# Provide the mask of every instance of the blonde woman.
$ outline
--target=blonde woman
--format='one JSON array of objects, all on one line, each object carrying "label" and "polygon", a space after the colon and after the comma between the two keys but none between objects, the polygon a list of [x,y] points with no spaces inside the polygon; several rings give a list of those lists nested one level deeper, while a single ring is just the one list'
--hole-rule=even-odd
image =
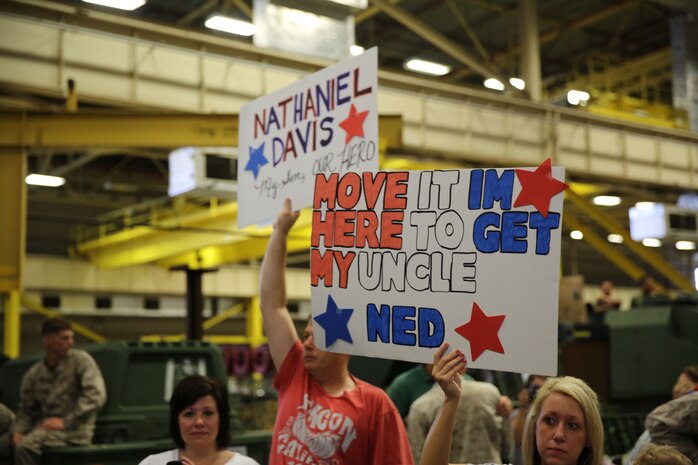
[{"label": "blonde woman", "polygon": [[[603,431],[597,397],[593,390],[581,380],[573,377],[548,378],[540,390],[527,416],[523,437],[523,451],[524,465],[603,465]],[[421,457],[420,465],[447,465],[454,419],[460,396],[460,375],[465,367],[465,357],[458,349],[445,356],[448,344],[444,344],[437,351],[434,357],[434,368],[432,374],[445,393],[445,400],[427,437]]]}]

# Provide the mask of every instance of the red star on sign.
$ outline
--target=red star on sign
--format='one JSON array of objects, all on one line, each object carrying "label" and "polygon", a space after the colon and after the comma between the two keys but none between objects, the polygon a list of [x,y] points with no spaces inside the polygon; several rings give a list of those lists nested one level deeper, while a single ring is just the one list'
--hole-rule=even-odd
[{"label": "red star on sign", "polygon": [[454,329],[457,333],[469,341],[472,358],[474,362],[485,350],[490,350],[499,353],[504,353],[504,349],[498,336],[498,332],[505,318],[505,315],[486,316],[478,305],[474,301],[471,316],[471,318],[469,322]]},{"label": "red star on sign", "polygon": [[520,169],[516,169],[516,174],[522,187],[513,207],[532,205],[545,217],[547,217],[550,204],[551,198],[569,187],[567,184],[552,177],[552,172],[551,159],[547,158],[535,171],[529,171]]},{"label": "red star on sign", "polygon": [[368,110],[359,113],[354,105],[352,103],[348,117],[338,124],[346,132],[345,145],[355,136],[364,137],[363,123],[369,112]]}]

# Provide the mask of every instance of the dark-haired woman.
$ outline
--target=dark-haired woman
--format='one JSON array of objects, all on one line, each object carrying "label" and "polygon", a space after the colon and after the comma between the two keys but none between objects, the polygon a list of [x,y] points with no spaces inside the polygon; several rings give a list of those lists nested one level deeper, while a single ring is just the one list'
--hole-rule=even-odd
[{"label": "dark-haired woman", "polygon": [[227,449],[230,441],[229,424],[229,408],[227,391],[219,380],[196,375],[183,378],[175,387],[170,400],[170,433],[178,448],[146,457],[139,465],[166,465],[172,461],[179,461],[184,465],[260,465],[255,460]]}]

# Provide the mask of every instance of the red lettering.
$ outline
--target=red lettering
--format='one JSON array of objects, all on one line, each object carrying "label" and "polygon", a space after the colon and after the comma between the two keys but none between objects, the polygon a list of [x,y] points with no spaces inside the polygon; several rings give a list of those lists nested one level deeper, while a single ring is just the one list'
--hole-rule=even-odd
[{"label": "red lettering", "polygon": [[380,244],[379,244],[377,232],[379,222],[375,211],[358,211],[356,221],[356,248],[363,248],[368,243],[369,248],[378,248]]},{"label": "red lettering", "polygon": [[292,99],[293,98],[289,96],[288,98],[284,100],[279,102],[278,104],[282,110],[283,120],[283,128],[285,128],[287,119],[286,114],[286,106]]},{"label": "red lettering", "polygon": [[326,216],[323,220],[321,211],[315,210],[313,212],[312,221],[311,244],[312,247],[318,247],[320,240],[320,236],[324,236],[324,247],[331,247],[332,243],[335,211],[325,211]]},{"label": "red lettering", "polygon": [[383,172],[378,172],[374,178],[370,172],[365,172],[362,174],[363,182],[363,186],[367,209],[374,209],[376,203],[381,190],[385,182],[387,173]]},{"label": "red lettering", "polygon": [[359,90],[359,84],[360,75],[359,77],[360,72],[360,68],[356,68],[354,71],[354,84],[353,88],[354,94],[354,98],[367,94],[372,92],[372,87],[367,87],[363,89]]},{"label": "red lettering", "polygon": [[324,173],[317,173],[315,181],[313,209],[320,209],[323,202],[327,203],[327,209],[335,209],[335,204],[337,188],[339,173],[331,173],[327,179]]},{"label": "red lettering", "polygon": [[337,196],[338,194],[337,202],[341,208],[348,209],[353,209],[356,205],[361,195],[361,178],[356,172],[347,172],[339,182]]},{"label": "red lettering", "polygon": [[287,136],[286,143],[286,148],[283,155],[283,160],[286,161],[287,155],[290,151],[295,159],[296,157],[297,159],[297,154],[295,148],[295,143],[293,137],[292,132],[289,132]]},{"label": "red lettering", "polygon": [[258,136],[258,131],[257,133],[258,127],[262,132],[265,136],[267,134],[265,122],[266,120],[266,107],[261,115],[261,119],[259,114],[255,114],[254,127],[254,138],[256,139]]},{"label": "red lettering", "polygon": [[348,274],[349,269],[356,255],[355,252],[348,252],[345,256],[339,251],[335,251],[334,254],[335,260],[337,264],[339,272],[339,288],[347,288]]},{"label": "red lettering", "polygon": [[383,211],[381,214],[381,225],[380,244],[381,248],[385,248],[398,250],[402,248],[402,238],[400,237],[403,227],[404,211]]},{"label": "red lettering", "polygon": [[405,209],[407,204],[406,194],[407,192],[407,181],[409,176],[409,172],[392,172],[387,174],[387,179],[383,204],[385,209]]},{"label": "red lettering", "polygon": [[311,286],[317,287],[321,278],[324,282],[326,287],[331,287],[333,284],[333,251],[328,250],[322,255],[318,249],[311,249]]},{"label": "red lettering", "polygon": [[354,246],[355,239],[353,235],[355,227],[354,220],[357,213],[353,210],[344,210],[335,212],[334,239],[334,246],[339,247],[350,247]]}]

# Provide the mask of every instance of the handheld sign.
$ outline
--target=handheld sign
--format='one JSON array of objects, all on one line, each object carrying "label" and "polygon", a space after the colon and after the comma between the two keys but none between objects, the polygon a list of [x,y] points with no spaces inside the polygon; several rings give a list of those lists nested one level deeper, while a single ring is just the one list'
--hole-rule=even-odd
[{"label": "handheld sign", "polygon": [[536,169],[489,169],[329,174],[316,177],[311,246],[311,279],[314,340],[319,347],[336,352],[430,363],[435,349],[445,342],[465,353],[469,367],[551,375],[557,372],[557,315],[563,194],[564,168],[552,167],[549,159]]},{"label": "handheld sign", "polygon": [[256,100],[242,107],[239,119],[238,201],[238,228],[272,219],[280,209],[284,198],[290,198],[296,208],[312,206],[314,178],[317,173],[334,173],[378,171],[377,68],[377,48],[372,48],[360,55],[319,71],[298,82]]}]

